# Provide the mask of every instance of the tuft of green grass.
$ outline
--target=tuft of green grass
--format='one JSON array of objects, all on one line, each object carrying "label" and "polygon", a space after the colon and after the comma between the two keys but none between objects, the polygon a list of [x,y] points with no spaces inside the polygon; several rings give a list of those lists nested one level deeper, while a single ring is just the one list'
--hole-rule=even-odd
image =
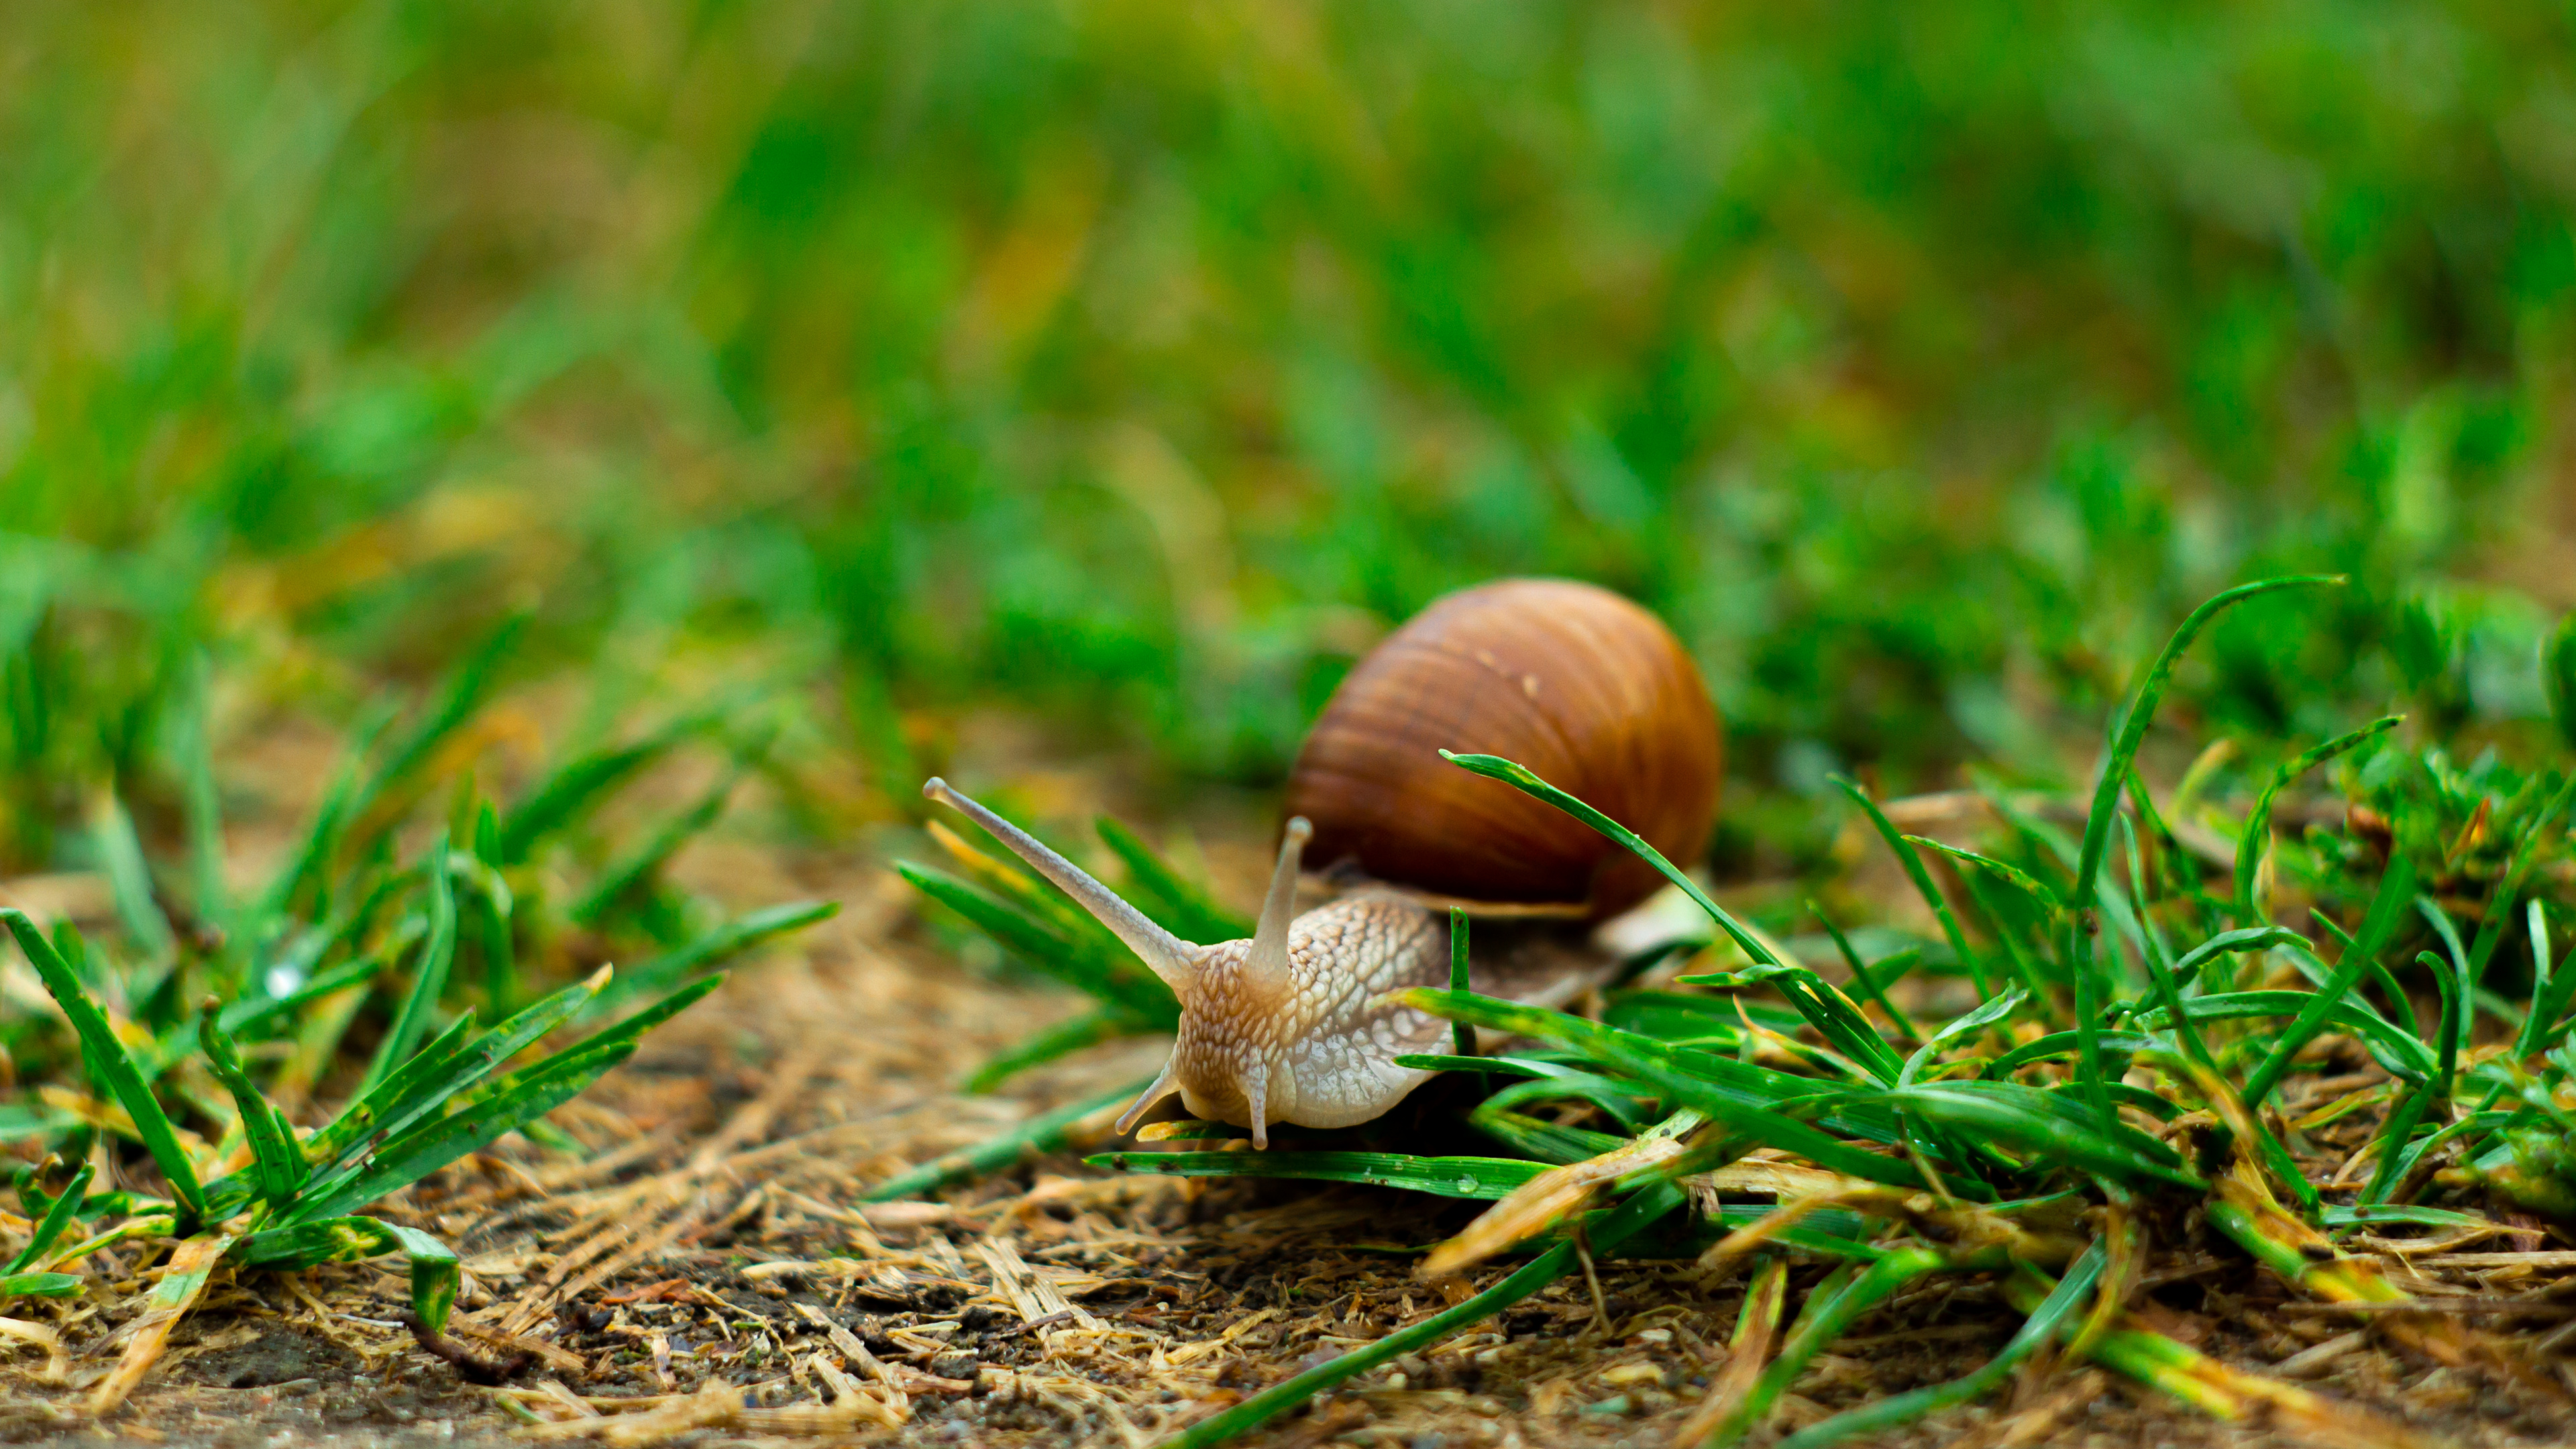
[{"label": "tuft of green grass", "polygon": [[[1908,966],[1941,944],[1966,968],[2006,959],[2023,982],[1946,1021],[1912,1022],[1838,925],[1825,930],[1881,1019],[1718,903],[1690,874],[1591,806],[1507,758],[1451,753],[1453,764],[1560,809],[1653,865],[1706,915],[1733,968],[1679,974],[1668,987],[1612,994],[1600,1019],[1446,988],[1404,992],[1411,1007],[1530,1044],[1506,1055],[1408,1057],[1419,1068],[1480,1073],[1464,1120],[1506,1155],[1466,1157],[1311,1148],[1110,1152],[1089,1160],[1112,1170],[1349,1182],[1493,1204],[1434,1261],[1472,1260],[1517,1244],[1536,1255],[1505,1279],[1403,1337],[1409,1347],[1459,1328],[1572,1268],[1577,1242],[1606,1252],[1604,1225],[1656,1222],[1722,1258],[1767,1246],[1845,1265],[1809,1296],[1770,1368],[1712,1391],[1707,1442],[1729,1444],[1754,1432],[1804,1364],[1901,1286],[1947,1273],[2029,1274],[2012,1358],[2054,1341],[2219,1416],[2344,1414],[2311,1394],[2218,1368],[2101,1299],[2078,1316],[2085,1284],[2130,1272],[2143,1213],[2192,1210],[2310,1296],[2401,1303],[2405,1295],[2329,1236],[2362,1224],[2479,1224],[2478,1198],[2576,1218],[2576,1123],[2563,1107],[2576,1065],[2576,949],[2552,959],[2553,863],[2576,854],[2565,820],[2573,777],[2558,769],[2456,771],[2431,748],[2401,749],[2386,718],[2250,776],[2231,856],[2207,861],[2187,851],[2133,766],[2184,651],[2224,610],[2324,579],[2289,577],[2227,590],[2193,612],[2150,666],[2110,733],[2079,838],[1991,793],[2001,828],[1976,846],[1897,832],[1864,791],[1845,789],[1934,908],[1945,941],[1906,947]],[[2378,1159],[2368,1184],[2322,1192],[2290,1150],[2276,1102],[2328,1030],[2349,1036],[2393,1077],[2393,1098],[2363,1152]],[[2392,811],[2377,853],[2363,830],[2275,844],[2274,808],[2292,780],[2333,762]],[[1032,884],[988,874],[975,908],[1015,952],[1074,951],[1066,916]],[[1192,1428],[1177,1443],[1206,1444],[1253,1428],[1389,1356],[1384,1343],[1350,1353]],[[1831,1174],[1764,1207],[1693,1208],[1685,1192],[1754,1150]],[[1992,1389],[2000,1368],[1815,1426],[1804,1444],[1887,1430]],[[1121,979],[1096,941],[1079,962],[1035,960],[1120,1010]],[[2273,896],[2245,885],[2269,848],[2280,897],[2305,900],[2324,940],[2267,918]],[[2533,976],[2524,1007],[2479,990],[2487,968],[2527,951]],[[1955,912],[1925,861],[1956,863],[1976,911]],[[2442,1007],[2423,1017],[2404,980],[2430,980]],[[2426,895],[2430,871],[2470,897]],[[2450,1207],[2411,1201],[2429,1187],[2452,1194]],[[2499,1027],[2473,1032],[2476,1011],[2502,1015]],[[1825,1233],[1813,1214],[1848,1215]]]},{"label": "tuft of green grass", "polygon": [[[0,909],[3,924],[62,1015],[12,1023],[5,1039],[23,1077],[100,1093],[113,1136],[42,1113],[18,1113],[8,1130],[53,1162],[78,1164],[49,1192],[41,1172],[21,1173],[18,1190],[37,1226],[0,1292],[74,1292],[82,1280],[45,1269],[117,1239],[155,1233],[215,1245],[240,1265],[289,1270],[392,1253],[409,1261],[418,1317],[439,1332],[457,1290],[456,1256],[429,1234],[369,1215],[372,1206],[513,1132],[545,1138],[544,1118],[630,1057],[642,1036],[721,984],[713,966],[831,914],[830,904],[800,903],[693,927],[633,972],[603,967],[519,1004],[564,922],[537,869],[563,866],[575,826],[609,789],[702,725],[690,723],[560,764],[514,807],[480,797],[463,763],[521,625],[515,619],[485,639],[406,726],[387,708],[361,726],[300,839],[265,886],[236,901],[220,890],[218,798],[201,707],[189,717],[191,871],[160,871],[115,795],[100,791],[87,807],[120,929],[93,940],[65,921],[49,934],[21,909]],[[278,1054],[245,1049],[293,1038],[326,1072],[347,1071],[346,1102],[320,1126],[298,1127],[315,1082],[300,1079],[282,1106]],[[625,890],[586,920],[608,939],[653,945],[635,903],[670,851],[617,871]],[[399,828],[452,781],[450,823],[407,860],[395,849]],[[90,1194],[94,1170],[121,1157],[130,1140],[159,1190]],[[586,1020],[597,1030],[524,1061],[540,1044]],[[352,1029],[363,1023],[376,1035],[362,1054]],[[103,1225],[72,1243],[72,1223]],[[713,818],[697,811],[684,822],[694,832]],[[173,883],[193,880],[193,903]]]}]

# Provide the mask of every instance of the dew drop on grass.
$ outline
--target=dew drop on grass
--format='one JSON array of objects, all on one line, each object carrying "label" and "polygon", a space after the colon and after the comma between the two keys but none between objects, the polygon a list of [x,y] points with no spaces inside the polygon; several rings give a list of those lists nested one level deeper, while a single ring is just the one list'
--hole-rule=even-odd
[{"label": "dew drop on grass", "polygon": [[1476,1189],[1478,1185],[1475,1178],[1469,1175],[1463,1175],[1458,1179],[1457,1187],[1461,1194],[1472,1194]]}]

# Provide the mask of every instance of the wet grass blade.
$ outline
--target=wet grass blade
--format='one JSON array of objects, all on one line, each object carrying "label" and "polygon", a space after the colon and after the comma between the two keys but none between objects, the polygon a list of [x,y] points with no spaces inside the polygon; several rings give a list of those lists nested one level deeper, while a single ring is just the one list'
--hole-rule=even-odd
[{"label": "wet grass blade", "polygon": [[1087,1165],[1121,1171],[1152,1172],[1179,1176],[1277,1178],[1342,1182],[1401,1189],[1463,1199],[1500,1200],[1546,1170],[1542,1164],[1511,1159],[1474,1157],[1424,1157],[1390,1153],[1349,1151],[1304,1152],[1275,1150],[1264,1152],[1115,1152],[1086,1158]]},{"label": "wet grass blade", "polygon": [[1023,1153],[1049,1152],[1062,1146],[1076,1125],[1106,1110],[1130,1102],[1152,1084],[1152,1079],[1140,1079],[1100,1095],[1049,1111],[991,1139],[901,1172],[861,1194],[858,1200],[865,1203],[894,1201],[926,1193],[954,1181],[991,1171],[1018,1160]]},{"label": "wet grass blade", "polygon": [[0,907],[0,922],[4,922],[75,1030],[87,1060],[132,1119],[145,1146],[169,1182],[174,1197],[190,1219],[201,1215],[206,1203],[195,1166],[180,1143],[173,1126],[132,1057],[58,951],[21,909]]},{"label": "wet grass blade", "polygon": [[[1575,1248],[1571,1242],[1559,1242],[1493,1286],[1441,1312],[1263,1391],[1168,1440],[1166,1449],[1204,1449],[1258,1429],[1325,1390],[1402,1355],[1425,1348],[1544,1289],[1575,1266]],[[1591,1249],[1597,1255],[1612,1253],[1641,1231],[1685,1204],[1683,1192],[1660,1182],[1643,1189],[1586,1230]]]},{"label": "wet grass blade", "polygon": [[2240,834],[2235,863],[2235,897],[2240,921],[2249,925],[2263,919],[2255,897],[2256,876],[2261,857],[2270,850],[2270,817],[2277,794],[2308,771],[2386,733],[2404,720],[2402,716],[2389,716],[2311,748],[2276,770],[2259,794]]}]

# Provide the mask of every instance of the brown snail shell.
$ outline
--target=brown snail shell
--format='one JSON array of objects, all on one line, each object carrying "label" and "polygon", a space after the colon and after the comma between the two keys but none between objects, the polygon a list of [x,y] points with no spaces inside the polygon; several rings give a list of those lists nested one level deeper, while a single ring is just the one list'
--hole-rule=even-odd
[{"label": "brown snail shell", "polygon": [[1372,650],[1341,683],[1306,740],[1289,780],[1285,814],[1313,822],[1306,860],[1424,892],[1499,906],[1563,906],[1600,918],[1635,905],[1662,882],[1650,866],[1561,811],[1442,760],[1438,750],[1499,755],[1517,761],[1636,832],[1676,864],[1688,867],[1704,852],[1714,820],[1721,770],[1720,723],[1699,670],[1677,638],[1651,612],[1605,589],[1571,581],[1521,578],[1471,588],[1440,598]]}]

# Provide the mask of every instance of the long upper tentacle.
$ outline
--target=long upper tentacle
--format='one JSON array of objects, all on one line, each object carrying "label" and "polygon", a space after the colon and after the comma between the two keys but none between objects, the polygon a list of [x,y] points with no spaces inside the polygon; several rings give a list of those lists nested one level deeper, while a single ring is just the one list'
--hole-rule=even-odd
[{"label": "long upper tentacle", "polygon": [[[966,815],[1066,893],[1130,947],[1150,968],[1177,992],[1186,988],[1194,974],[1198,948],[1165,930],[1077,866],[1003,818],[934,777],[925,782],[924,795]],[[1280,934],[1284,961],[1285,923]]]}]

